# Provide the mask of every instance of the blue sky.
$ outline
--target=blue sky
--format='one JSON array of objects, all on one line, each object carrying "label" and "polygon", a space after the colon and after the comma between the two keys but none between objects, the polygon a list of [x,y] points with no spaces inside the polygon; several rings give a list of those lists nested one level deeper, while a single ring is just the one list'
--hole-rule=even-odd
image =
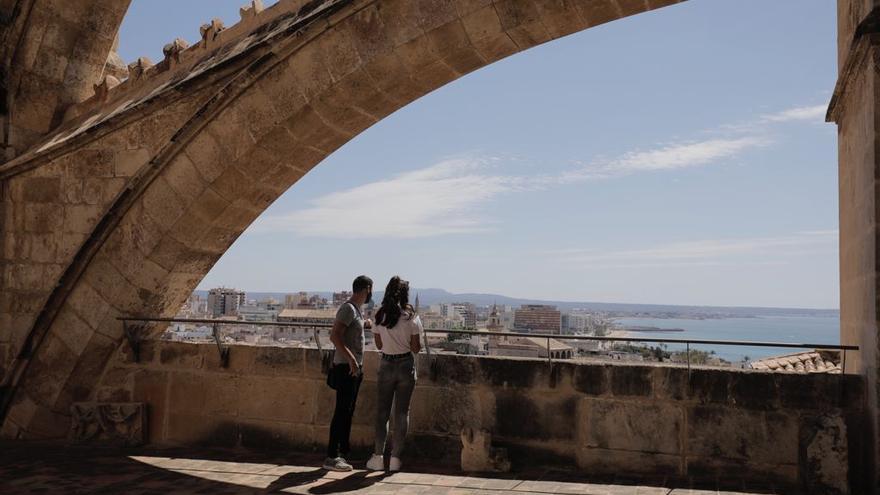
[{"label": "blue sky", "polygon": [[[200,288],[223,285],[254,291],[328,290],[346,288],[354,274],[365,272],[381,282],[397,272],[417,286],[555,300],[680,304],[839,307],[836,127],[824,122],[824,112],[836,79],[836,15],[834,3],[826,0],[691,0],[685,3],[597,27],[510,57],[445,86],[389,116],[334,153],[285,193],[245,232],[204,279]],[[163,45],[178,36],[195,42],[200,24],[215,16],[235,23],[242,0],[135,0],[122,29],[120,51],[126,62],[145,54],[159,61]]]}]

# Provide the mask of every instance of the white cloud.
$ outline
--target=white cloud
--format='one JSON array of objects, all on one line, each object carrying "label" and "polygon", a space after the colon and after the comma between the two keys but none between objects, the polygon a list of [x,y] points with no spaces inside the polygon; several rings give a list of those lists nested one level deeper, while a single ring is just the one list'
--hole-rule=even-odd
[{"label": "white cloud", "polygon": [[463,158],[444,161],[432,166],[349,189],[328,194],[313,201],[311,207],[286,214],[259,219],[255,227],[256,231],[293,231],[301,235],[340,238],[414,238],[485,231],[490,222],[475,210],[498,195],[524,189],[524,178],[492,175],[485,172],[489,164],[488,160]]},{"label": "white cloud", "polygon": [[704,266],[746,261],[750,264],[764,264],[781,262],[767,259],[793,256],[814,254],[835,249],[837,242],[837,230],[832,230],[802,232],[785,236],[731,239],[718,239],[678,242],[663,244],[647,248],[612,250],[568,249],[546,252],[548,256],[568,264],[578,265],[585,268],[605,268],[667,266]]},{"label": "white cloud", "polygon": [[603,163],[586,165],[577,170],[566,172],[556,179],[559,183],[568,183],[584,180],[617,177],[640,172],[682,169],[708,165],[721,160],[731,158],[749,149],[764,146],[770,143],[768,139],[755,136],[730,139],[714,139],[696,142],[682,143],[665,145],[653,150],[628,152],[620,157]]},{"label": "white cloud", "polygon": [[807,106],[791,108],[774,114],[763,115],[760,121],[778,123],[796,121],[812,121],[823,122],[827,111],[827,105],[816,105],[814,106]]},{"label": "white cloud", "polygon": [[[491,167],[499,158],[484,159],[471,157],[446,160],[428,167],[322,196],[312,201],[309,207],[289,213],[259,218],[253,231],[291,231],[303,236],[341,238],[415,238],[488,231],[493,221],[480,213],[480,209],[500,195],[566,185],[590,180],[616,178],[644,172],[670,171],[709,165],[733,158],[749,150],[769,145],[772,141],[753,130],[750,135],[666,144],[651,149],[630,151],[612,159],[596,160],[564,172],[553,174],[517,176],[492,173]],[[806,106],[760,117],[757,122],[771,123],[815,119],[825,107]]]},{"label": "white cloud", "polygon": [[716,139],[692,143],[670,145],[654,150],[628,153],[610,164],[608,168],[627,172],[677,169],[705,165],[718,160],[731,157],[748,149],[764,145],[768,143],[766,139],[755,137],[746,137],[735,139]]}]

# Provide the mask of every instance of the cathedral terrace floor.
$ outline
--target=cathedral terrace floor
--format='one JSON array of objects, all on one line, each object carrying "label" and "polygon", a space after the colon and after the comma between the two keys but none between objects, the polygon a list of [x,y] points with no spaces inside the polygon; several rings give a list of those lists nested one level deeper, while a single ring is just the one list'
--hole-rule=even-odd
[{"label": "cathedral terrace floor", "polygon": [[318,468],[322,459],[316,454],[293,454],[239,450],[124,449],[72,447],[41,443],[16,442],[0,444],[0,492],[6,495],[46,493],[82,494],[90,493],[161,494],[244,494],[277,493],[328,494],[336,493],[381,494],[478,494],[489,495],[505,493],[534,494],[645,495],[743,495],[784,493],[771,486],[748,486],[743,480],[643,479],[635,478],[591,479],[559,471],[536,469],[532,472],[500,475],[472,475],[424,465],[407,465],[407,471],[393,474],[356,470],[349,473],[334,473]]}]

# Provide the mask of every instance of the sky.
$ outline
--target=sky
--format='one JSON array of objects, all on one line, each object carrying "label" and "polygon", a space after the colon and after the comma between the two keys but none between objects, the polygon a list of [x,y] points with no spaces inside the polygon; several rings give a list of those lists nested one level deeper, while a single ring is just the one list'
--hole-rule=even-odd
[{"label": "sky", "polygon": [[[831,308],[839,307],[836,127],[823,119],[837,76],[835,3],[824,0],[692,0],[593,28],[509,57],[442,87],[388,116],[333,153],[271,205],[225,254],[200,284],[202,289],[223,285],[255,291],[342,290],[356,274],[367,273],[382,287],[390,275],[399,274],[415,286],[551,300],[701,305]],[[216,16],[234,24],[242,0],[134,0],[120,35],[120,53],[127,62],[144,55],[160,61],[162,46],[178,36],[195,43],[199,25]]]}]

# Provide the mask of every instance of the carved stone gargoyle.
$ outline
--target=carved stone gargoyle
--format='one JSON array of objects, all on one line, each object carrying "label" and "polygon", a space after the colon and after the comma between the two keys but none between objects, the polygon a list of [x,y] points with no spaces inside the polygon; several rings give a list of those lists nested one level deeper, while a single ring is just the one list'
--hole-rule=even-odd
[{"label": "carved stone gargoyle", "polygon": [[264,6],[262,0],[251,0],[248,4],[240,8],[240,14],[241,20],[246,20],[250,18],[254,17],[264,10]]},{"label": "carved stone gargoyle", "polygon": [[189,44],[184,40],[180,38],[176,38],[175,40],[167,44],[163,48],[163,52],[166,60],[170,67],[172,67],[180,62],[180,54],[189,47]]},{"label": "carved stone gargoyle", "polygon": [[224,28],[223,22],[219,18],[215,18],[209,23],[205,24],[200,27],[200,33],[202,38],[201,42],[203,48],[210,48],[217,36]]},{"label": "carved stone gargoyle", "polygon": [[135,446],[142,445],[146,439],[147,411],[145,403],[106,403],[83,402],[71,404],[71,426],[69,438],[72,442],[82,444],[102,444],[118,446]]}]

